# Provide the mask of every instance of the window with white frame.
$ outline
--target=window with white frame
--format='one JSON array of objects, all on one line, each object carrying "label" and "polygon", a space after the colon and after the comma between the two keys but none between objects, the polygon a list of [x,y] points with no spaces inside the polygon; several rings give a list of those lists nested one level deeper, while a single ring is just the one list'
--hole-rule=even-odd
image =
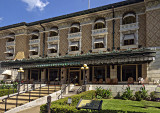
[{"label": "window with white frame", "polygon": [[68,36],[68,40],[69,46],[68,47],[68,51],[71,55],[72,53],[75,54],[73,53],[77,54],[76,53],[81,51],[81,34],[80,30],[81,32],[80,27],[80,23],[73,23],[71,26]]},{"label": "window with white frame", "polygon": [[70,45],[70,51],[79,51],[79,41],[71,41],[69,47]]},{"label": "window with white frame", "polygon": [[105,38],[95,38],[94,43],[94,49],[105,48],[105,43],[103,42],[105,42],[104,39]]},{"label": "window with white frame", "polygon": [[79,23],[76,23],[72,24],[72,25],[70,29],[70,33],[75,33],[80,32],[80,27]]},{"label": "window with white frame", "polygon": [[94,29],[100,29],[105,28],[105,23],[104,19],[99,19],[95,21]]},{"label": "window with white frame", "polygon": [[59,45],[58,47],[59,43],[58,29],[58,27],[54,26],[50,28],[48,36],[48,42],[47,40],[48,44],[48,55],[51,56],[57,56],[59,52]]},{"label": "window with white frame", "polygon": [[52,27],[49,32],[49,37],[58,36],[58,28],[56,27]]},{"label": "window with white frame", "polygon": [[48,51],[49,54],[56,53],[57,53],[58,49],[58,44],[49,44]]},{"label": "window with white frame", "polygon": [[38,30],[34,30],[31,34],[31,40],[39,39],[39,31]]},{"label": "window with white frame", "polygon": [[128,14],[124,14],[123,17],[122,24],[124,25],[125,24],[129,24],[136,23],[136,15],[133,13],[126,13]]},{"label": "window with white frame", "polygon": [[7,37],[6,47],[6,51],[4,53],[6,54],[6,58],[9,58],[10,56],[10,58],[14,56],[15,42],[15,33],[10,33]]},{"label": "window with white frame", "polygon": [[38,55],[38,51],[39,47],[37,46],[30,46],[30,51],[29,49],[30,55]]},{"label": "window with white frame", "polygon": [[124,34],[123,41],[124,41],[123,44],[124,46],[129,45],[134,45],[135,43],[135,34],[133,33],[129,34]]},{"label": "window with white frame", "polygon": [[124,13],[124,15],[122,17],[120,29],[120,42],[121,40],[120,45],[121,49],[137,48],[138,46],[138,30],[139,28],[137,20],[138,22],[138,16],[136,16],[136,13],[132,12],[126,12],[128,13]]},{"label": "window with white frame", "polygon": [[12,47],[7,47],[6,50],[6,52],[4,52],[6,55],[6,57],[13,57],[14,55],[14,48]]}]

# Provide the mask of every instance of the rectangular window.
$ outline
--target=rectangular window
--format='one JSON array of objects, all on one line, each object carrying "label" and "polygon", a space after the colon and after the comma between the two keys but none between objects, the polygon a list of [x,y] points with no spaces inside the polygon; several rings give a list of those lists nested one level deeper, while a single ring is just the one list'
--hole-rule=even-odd
[{"label": "rectangular window", "polygon": [[71,46],[71,51],[78,51],[80,49],[76,46]]},{"label": "rectangular window", "polygon": [[131,40],[124,40],[124,45],[133,45],[134,43],[134,39],[129,39]]},{"label": "rectangular window", "polygon": [[99,48],[104,48],[104,44],[102,43],[95,43],[95,47],[96,49]]}]

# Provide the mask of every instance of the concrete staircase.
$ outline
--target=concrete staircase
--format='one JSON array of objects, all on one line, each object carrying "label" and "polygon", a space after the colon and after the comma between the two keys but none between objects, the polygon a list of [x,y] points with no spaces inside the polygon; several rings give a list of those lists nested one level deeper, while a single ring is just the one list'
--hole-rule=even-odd
[{"label": "concrete staircase", "polygon": [[64,98],[78,94],[77,93],[77,92],[81,86],[75,86],[70,90],[69,89],[68,94],[64,94],[63,93],[62,98]]},{"label": "concrete staircase", "polygon": [[[47,96],[48,94],[48,86],[44,86],[46,87],[42,87],[40,91],[40,89],[37,89],[30,91],[30,101],[32,101],[44,96]],[[20,106],[29,102],[29,92],[24,92],[26,93],[19,94],[18,99],[17,106]],[[16,97],[18,96],[11,96],[13,97],[9,97],[7,100],[7,110],[9,110],[16,107]],[[61,89],[61,86],[59,85],[52,85],[54,86],[49,86],[49,94],[50,94],[57,91]],[[0,113],[4,113],[5,109],[5,101],[4,103],[1,99],[0,102]],[[40,96],[39,93],[39,92],[41,92]]]}]

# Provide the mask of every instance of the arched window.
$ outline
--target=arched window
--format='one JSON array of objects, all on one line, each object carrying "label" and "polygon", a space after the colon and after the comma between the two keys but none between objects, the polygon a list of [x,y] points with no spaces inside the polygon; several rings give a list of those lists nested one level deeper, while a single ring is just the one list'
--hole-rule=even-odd
[{"label": "arched window", "polygon": [[105,20],[103,19],[99,19],[95,21],[94,29],[100,29],[105,28]]},{"label": "arched window", "polygon": [[34,40],[39,38],[39,31],[38,30],[34,30],[31,34],[32,35],[31,40]]},{"label": "arched window", "polygon": [[70,29],[70,33],[73,33],[80,32],[80,24],[79,23],[76,23],[72,24],[72,25]]},{"label": "arched window", "polygon": [[10,33],[8,37],[8,38],[7,42],[11,42],[15,40],[15,34],[14,33]]},{"label": "arched window", "polygon": [[49,36],[49,37],[58,36],[58,28],[57,27],[53,27],[50,29]]},{"label": "arched window", "polygon": [[126,24],[136,23],[136,17],[135,13],[126,13],[128,14],[124,14],[123,17],[123,25]]}]

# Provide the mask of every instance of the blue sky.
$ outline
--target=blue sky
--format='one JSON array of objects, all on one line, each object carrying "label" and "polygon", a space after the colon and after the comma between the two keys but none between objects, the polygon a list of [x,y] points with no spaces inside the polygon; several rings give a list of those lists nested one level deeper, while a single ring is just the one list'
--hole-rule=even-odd
[{"label": "blue sky", "polygon": [[[0,27],[1,27],[5,26],[22,22],[27,22],[27,23],[45,19],[62,15],[71,13],[88,9],[88,0],[0,0]],[[124,0],[90,0],[90,8],[93,8],[109,4],[119,2]]]}]

